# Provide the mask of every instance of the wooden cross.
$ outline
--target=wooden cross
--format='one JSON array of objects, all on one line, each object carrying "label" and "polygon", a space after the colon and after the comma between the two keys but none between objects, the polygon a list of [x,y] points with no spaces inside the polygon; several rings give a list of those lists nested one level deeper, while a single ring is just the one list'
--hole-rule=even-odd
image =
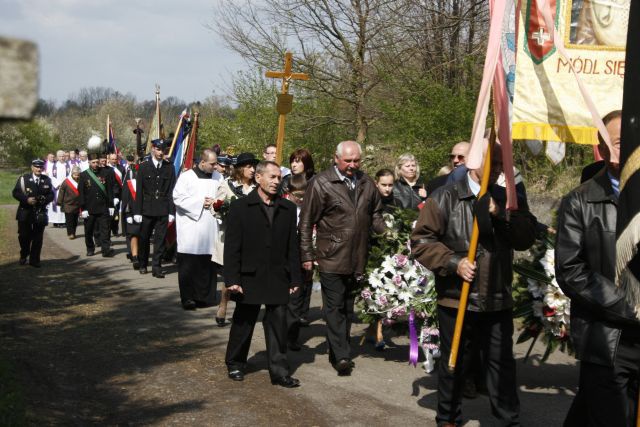
[{"label": "wooden cross", "polygon": [[276,108],[279,114],[278,128],[278,132],[276,144],[276,163],[282,164],[286,116],[292,109],[293,96],[288,93],[289,84],[291,80],[309,80],[308,74],[302,73],[291,73],[292,63],[292,52],[286,52],[285,57],[284,71],[266,71],[265,76],[269,78],[282,78],[282,89],[280,94],[278,94],[278,99]]}]

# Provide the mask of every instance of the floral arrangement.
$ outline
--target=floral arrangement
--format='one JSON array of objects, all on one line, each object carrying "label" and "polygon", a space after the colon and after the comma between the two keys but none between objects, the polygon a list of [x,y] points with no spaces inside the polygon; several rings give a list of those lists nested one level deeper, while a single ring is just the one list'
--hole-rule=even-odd
[{"label": "floral arrangement", "polygon": [[541,336],[547,347],[541,361],[546,360],[552,352],[557,349],[572,354],[573,350],[569,337],[570,325],[570,300],[564,294],[555,279],[554,251],[552,239],[549,235],[530,249],[533,259],[520,261],[514,265],[514,270],[519,276],[514,285],[514,295],[515,303],[514,316],[522,319],[521,332],[516,342],[521,343],[531,339],[533,340],[525,358],[528,358],[537,339]]},{"label": "floral arrangement", "polygon": [[211,214],[218,220],[218,224],[224,221],[229,211],[230,205],[233,200],[237,199],[237,196],[233,195],[233,196],[223,199],[225,200],[218,199],[211,205],[210,210]]},{"label": "floral arrangement", "polygon": [[412,210],[397,210],[392,214],[383,214],[388,230],[383,236],[374,236],[363,288],[360,292],[359,316],[364,322],[372,323],[381,318],[384,325],[390,326],[400,323],[409,322],[412,351],[410,357],[412,363],[417,363],[417,351],[415,347],[419,345],[425,355],[424,369],[428,372],[433,371],[435,363],[434,359],[439,357],[439,337],[436,316],[437,307],[434,274],[410,256],[410,234],[418,213]]}]

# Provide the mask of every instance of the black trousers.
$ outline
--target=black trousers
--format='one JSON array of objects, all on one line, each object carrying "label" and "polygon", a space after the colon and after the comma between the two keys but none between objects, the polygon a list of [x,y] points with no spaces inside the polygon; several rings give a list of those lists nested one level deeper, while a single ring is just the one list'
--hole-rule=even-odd
[{"label": "black trousers", "polygon": [[[305,317],[309,310],[313,283],[312,280],[305,280],[295,293],[290,295],[290,301],[287,307],[288,310],[287,315],[288,341],[296,343],[298,341],[300,329],[300,318]],[[303,271],[304,275],[308,271]]]},{"label": "black trousers", "polygon": [[354,310],[355,294],[355,275],[350,275],[320,272],[320,277],[322,289],[323,309],[323,315],[325,319],[327,327],[327,339],[329,350],[329,359],[332,364],[342,359],[351,359],[350,338],[350,332]]},{"label": "black trousers", "polygon": [[516,370],[513,352],[513,319],[511,310],[483,313],[466,311],[455,373],[449,373],[448,364],[456,318],[457,309],[438,306],[437,311],[439,324],[441,357],[438,366],[438,403],[436,420],[439,425],[447,423],[462,424],[461,404],[467,358],[463,356],[471,347],[472,337],[479,337],[478,344],[482,370],[485,377],[493,415],[497,418],[497,422],[491,425],[510,426],[519,426],[519,400],[516,388]]},{"label": "black trousers", "polygon": [[95,250],[95,246],[99,243],[103,254],[109,251],[111,245],[109,233],[109,227],[110,217],[107,212],[103,214],[91,214],[84,220],[85,224],[85,243],[87,250]]},{"label": "black trousers", "polygon": [[40,258],[43,241],[43,235],[46,225],[37,225],[29,221],[18,221],[18,236],[20,247],[20,258],[23,259],[29,257],[30,263],[37,264],[40,262]]},{"label": "black trousers", "polygon": [[[225,361],[229,370],[243,370],[246,364],[255,325],[262,305],[237,303],[233,316],[226,353]],[[287,332],[286,319],[287,310],[286,305],[265,305],[265,314],[263,320],[263,325],[265,336],[268,360],[268,368],[270,376],[273,379],[289,375],[289,367],[286,352],[286,336]]]},{"label": "black trousers", "polygon": [[581,361],[580,369],[579,389],[565,420],[564,427],[617,426],[635,426],[636,420],[638,396],[638,380],[640,372],[640,338],[625,338],[624,331],[619,343],[614,366],[607,366]]},{"label": "black trousers", "polygon": [[214,306],[217,286],[217,265],[211,261],[211,255],[206,255],[186,254],[177,252],[178,266],[178,278],[181,301],[192,300],[206,306]]},{"label": "black trousers", "polygon": [[168,220],[168,216],[148,216],[144,215],[142,220],[141,227],[139,252],[140,268],[147,268],[150,249],[150,238],[153,231],[154,237],[154,248],[152,262],[152,266],[153,270],[160,270],[162,257],[165,246],[165,239],[167,231]]},{"label": "black trousers", "polygon": [[66,226],[67,230],[67,235],[70,236],[72,235],[75,236],[78,223],[79,212],[78,214],[77,210],[76,212],[70,213],[65,213]]}]

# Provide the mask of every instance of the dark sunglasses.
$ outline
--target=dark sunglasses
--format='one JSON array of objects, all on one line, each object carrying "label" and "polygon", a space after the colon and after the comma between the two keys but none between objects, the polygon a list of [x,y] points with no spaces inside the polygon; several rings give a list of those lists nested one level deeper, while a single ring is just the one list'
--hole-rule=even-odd
[{"label": "dark sunglasses", "polygon": [[458,159],[460,160],[464,160],[465,156],[463,155],[450,154],[449,157],[450,160]]}]

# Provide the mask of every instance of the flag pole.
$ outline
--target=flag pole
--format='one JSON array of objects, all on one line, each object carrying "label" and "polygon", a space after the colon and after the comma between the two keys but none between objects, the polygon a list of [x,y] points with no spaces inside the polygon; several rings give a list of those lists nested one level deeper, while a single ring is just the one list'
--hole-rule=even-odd
[{"label": "flag pole", "polygon": [[107,149],[109,149],[110,141],[110,116],[111,115],[107,114],[106,127],[106,133]]},{"label": "flag pole", "polygon": [[[470,288],[470,282],[463,281],[452,342],[451,350],[448,363],[449,370],[453,372],[455,371],[460,344],[461,336]],[[496,141],[495,120],[489,139],[489,145],[484,160],[480,191],[478,195],[478,200],[487,192],[491,167],[491,163],[492,151]],[[479,237],[479,230],[477,218],[478,217],[474,216],[473,227],[467,259],[474,264],[476,255]]]},{"label": "flag pole", "polygon": [[171,157],[173,153],[174,149],[179,133],[179,131],[182,125],[184,120],[185,114],[181,114],[172,142],[169,152],[169,157]]}]

